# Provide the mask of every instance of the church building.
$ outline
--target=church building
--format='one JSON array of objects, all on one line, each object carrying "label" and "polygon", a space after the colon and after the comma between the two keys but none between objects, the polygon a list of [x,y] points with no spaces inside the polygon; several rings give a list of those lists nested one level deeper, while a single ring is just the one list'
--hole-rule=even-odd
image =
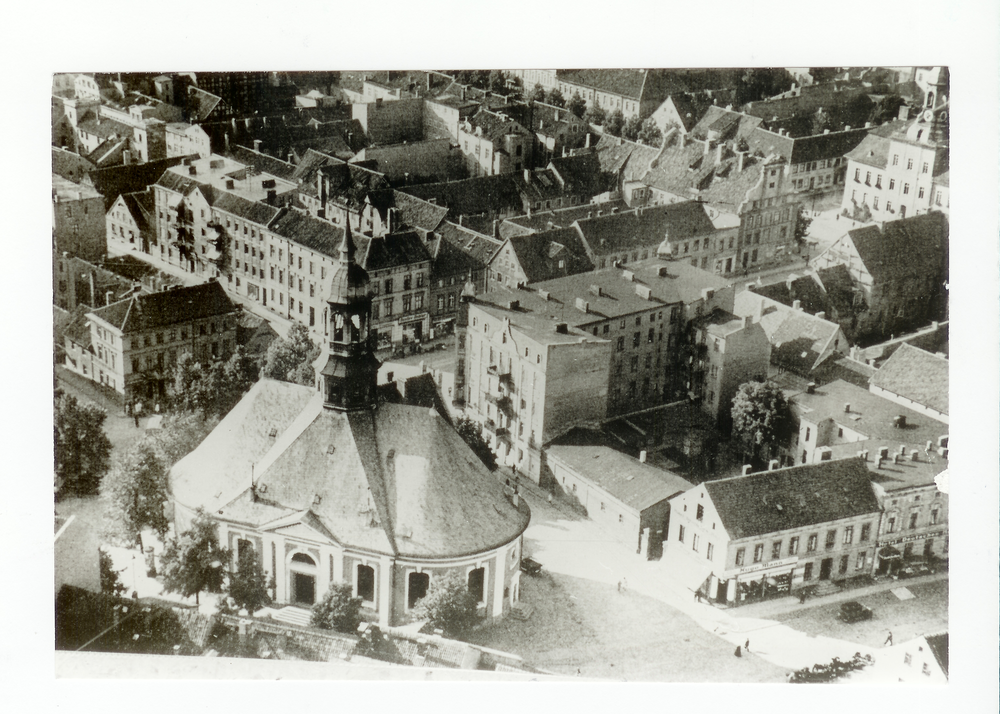
[{"label": "church building", "polygon": [[362,614],[384,627],[404,624],[433,581],[451,571],[460,571],[486,618],[499,617],[518,600],[522,537],[531,517],[526,503],[504,489],[443,416],[431,408],[378,402],[376,386],[378,362],[374,356],[374,332],[370,330],[372,294],[367,273],[355,260],[355,248],[348,228],[340,247],[340,257],[328,284],[327,340],[316,364],[316,388],[266,379],[260,380],[197,449],[176,464],[170,473],[177,532],[187,530],[197,508],[202,508],[219,523],[220,541],[236,554],[252,549],[269,580],[274,577],[275,606],[311,607],[334,583],[347,582],[363,603]]}]

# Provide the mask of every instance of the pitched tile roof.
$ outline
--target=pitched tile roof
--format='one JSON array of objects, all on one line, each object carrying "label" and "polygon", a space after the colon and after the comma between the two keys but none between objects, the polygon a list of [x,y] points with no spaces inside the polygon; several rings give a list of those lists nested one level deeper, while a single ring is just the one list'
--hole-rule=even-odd
[{"label": "pitched tile roof", "polygon": [[419,235],[411,230],[403,232],[387,234],[380,238],[359,237],[355,239],[359,264],[366,270],[370,272],[389,269],[429,261],[431,257]]},{"label": "pitched tile roof", "polygon": [[865,363],[838,353],[832,353],[822,360],[809,374],[809,378],[818,384],[824,384],[835,381],[841,380],[862,388],[868,388],[870,377],[876,372],[875,368]]},{"label": "pitched tile roof", "polygon": [[815,276],[824,290],[830,305],[837,313],[840,319],[853,314],[855,299],[855,288],[853,279],[847,266],[843,264],[839,264],[825,268],[815,271]]},{"label": "pitched tile roof", "polygon": [[709,107],[704,115],[689,133],[692,137],[702,140],[712,137],[714,139],[723,141],[744,139],[748,141],[762,122],[760,118],[714,105]]},{"label": "pitched tile roof", "polygon": [[548,167],[557,174],[565,184],[565,189],[568,193],[592,196],[603,190],[600,160],[595,150],[551,159]]},{"label": "pitched tile roof", "polygon": [[[499,114],[486,110],[481,110],[467,120],[477,135],[481,130],[481,135],[495,144],[499,143],[506,135],[526,135],[530,133],[527,129],[518,122],[505,115]],[[504,151],[501,144],[495,151]]]},{"label": "pitched tile roof", "polygon": [[926,635],[924,638],[945,676],[949,676],[949,637],[948,632],[932,635]]},{"label": "pitched tile roof", "polygon": [[566,228],[519,236],[512,236],[508,241],[529,283],[546,280],[560,276],[593,271],[594,265],[587,254],[586,248],[576,228]]},{"label": "pitched tile roof", "polygon": [[888,166],[888,156],[890,151],[891,141],[887,138],[870,132],[857,146],[845,155],[847,159],[875,168],[884,169]]},{"label": "pitched tile roof", "polygon": [[222,102],[221,98],[204,90],[194,86],[188,86],[188,90],[189,110],[191,114],[191,120],[197,122],[206,120],[214,110],[219,107]]},{"label": "pitched tile roof", "polygon": [[667,237],[672,242],[716,233],[715,228],[700,202],[688,201],[678,203],[661,205],[617,213],[578,219],[576,225],[584,239],[591,255],[605,255],[638,247],[658,247]]},{"label": "pitched tile roof", "polygon": [[515,177],[509,174],[485,176],[456,181],[405,186],[398,190],[427,201],[436,200],[437,204],[449,208],[449,216],[485,214],[493,215],[501,213],[519,212],[523,211],[523,201]]},{"label": "pitched tile roof", "polygon": [[882,389],[944,414],[949,414],[949,360],[906,343],[903,343],[881,366],[871,378],[871,385]]},{"label": "pitched tile roof", "polygon": [[52,173],[79,184],[85,179],[90,171],[96,168],[94,163],[74,152],[53,146],[51,150],[52,162]]},{"label": "pitched tile roof", "polygon": [[881,508],[871,484],[868,469],[859,457],[834,461],[826,461],[708,482],[704,485],[730,538],[735,540],[760,536],[780,531],[820,525],[834,521],[869,514],[876,515]]},{"label": "pitched tile roof", "polygon": [[[170,472],[176,500],[188,506],[202,505],[265,530],[300,521],[342,544],[392,555],[435,558],[457,557],[488,550],[516,538],[528,526],[529,514],[527,507],[516,508],[505,498],[502,485],[490,474],[445,419],[423,407],[384,403],[372,411],[346,413],[323,408],[322,398],[312,388],[261,380],[194,452],[180,461]],[[257,481],[257,502],[250,497],[251,464]]]},{"label": "pitched tile roof", "polygon": [[91,309],[90,307],[84,304],[78,304],[76,308],[71,312],[63,328],[63,336],[87,351],[93,351],[90,322],[87,316]]},{"label": "pitched tile roof", "polygon": [[230,299],[219,282],[211,281],[199,285],[179,287],[155,293],[140,293],[102,308],[92,310],[91,314],[114,326],[126,334],[176,325],[215,316],[230,314],[239,309]]},{"label": "pitched tile roof", "polygon": [[771,359],[773,363],[806,376],[818,364],[820,359],[830,349],[847,349],[848,344],[833,345],[841,329],[838,324],[790,307],[748,289],[736,295],[733,312],[741,316],[756,315],[763,302],[763,313],[759,321],[772,345]]},{"label": "pitched tile roof", "polygon": [[691,489],[694,485],[672,472],[645,463],[605,446],[562,446],[549,446],[547,453],[550,459],[555,458],[579,475],[620,501],[640,512],[677,494]]},{"label": "pitched tile roof", "polygon": [[180,165],[186,157],[179,156],[147,162],[142,164],[135,164],[97,169],[91,172],[90,176],[96,189],[105,197],[105,207],[109,209],[119,195],[144,191],[149,186],[157,183],[169,168]]},{"label": "pitched tile roof", "polygon": [[133,193],[123,194],[122,198],[129,213],[132,217],[140,231],[145,231],[154,223],[153,218],[153,214],[155,210],[154,198],[149,191],[142,191]]},{"label": "pitched tile roof", "polygon": [[434,231],[439,227],[449,212],[447,207],[434,204],[398,190],[392,190],[392,205],[398,209],[403,222],[411,227],[426,231]]},{"label": "pitched tile roof", "polygon": [[[445,221],[434,231],[439,237],[439,245],[435,259],[434,270],[435,274],[451,275],[459,272],[482,269],[486,265],[504,242],[450,222]],[[467,258],[459,258],[453,254],[457,251],[463,253]]]},{"label": "pitched tile roof", "polygon": [[228,153],[232,159],[242,164],[254,167],[258,170],[285,180],[293,180],[297,167],[293,164],[243,146],[235,145]]},{"label": "pitched tile roof", "polygon": [[847,232],[865,266],[877,285],[909,276],[926,274],[928,270],[935,270],[939,276],[947,271],[949,226],[947,217],[938,211],[886,223],[881,226],[874,224]]},{"label": "pitched tile roof", "polygon": [[798,276],[792,274],[787,276],[785,281],[760,286],[753,288],[755,293],[789,306],[798,299],[803,311],[812,315],[828,309],[828,298],[821,285],[813,274]]},{"label": "pitched tile roof", "polygon": [[791,154],[791,163],[796,164],[827,159],[842,157],[855,149],[867,136],[869,130],[861,128],[809,136],[793,139],[793,148]]},{"label": "pitched tile roof", "polygon": [[339,258],[339,247],[343,239],[344,229],[326,221],[296,210],[286,209],[271,222],[269,229],[276,234],[284,237],[304,247],[330,257]]},{"label": "pitched tile roof", "polygon": [[568,69],[556,71],[557,80],[637,100],[641,98],[642,92],[647,70],[639,69]]},{"label": "pitched tile roof", "polygon": [[[924,444],[928,440],[934,441],[950,432],[947,424],[874,394],[865,389],[841,380],[826,384],[817,386],[812,394],[805,390],[786,395],[796,411],[803,417],[815,422],[831,419],[870,439],[894,440],[899,443]],[[896,416],[905,416],[905,428],[896,427]],[[845,404],[850,404],[850,412],[845,411]]]},{"label": "pitched tile roof", "polygon": [[[936,479],[944,472],[948,470],[949,461],[934,451],[926,452],[926,443],[908,443],[906,457],[896,464],[895,455],[902,444],[898,439],[870,439],[859,442],[854,442],[830,445],[831,459],[857,458],[862,450],[868,452],[865,463],[878,496],[884,499],[884,495],[908,489],[926,487],[936,484]],[[888,449],[889,458],[880,462],[878,455],[881,448]],[[917,460],[913,461],[913,452],[917,452]]]},{"label": "pitched tile roof", "polygon": [[571,226],[576,220],[593,216],[600,212],[604,214],[609,214],[615,211],[626,211],[630,208],[624,200],[619,199],[598,203],[589,203],[563,208],[534,211],[529,215],[516,216],[505,219],[500,225],[501,237],[505,239],[511,235],[519,235],[529,232],[536,232],[558,228],[565,228]]},{"label": "pitched tile roof", "polygon": [[252,201],[228,192],[216,192],[212,204],[214,208],[227,212],[237,217],[266,227],[278,214],[280,209],[261,202]]}]

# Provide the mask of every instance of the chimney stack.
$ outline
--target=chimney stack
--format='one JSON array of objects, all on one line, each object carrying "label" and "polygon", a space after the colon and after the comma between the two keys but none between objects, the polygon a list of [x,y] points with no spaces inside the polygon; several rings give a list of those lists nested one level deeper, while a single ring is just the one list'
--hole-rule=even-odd
[{"label": "chimney stack", "polygon": [[260,147],[262,143],[262,140],[258,139],[254,139],[253,142],[253,147],[254,151],[259,153],[260,151]]},{"label": "chimney stack", "polygon": [[741,476],[745,476],[749,475],[752,465],[750,464],[743,464],[742,469]]},{"label": "chimney stack", "polygon": [[800,300],[793,300],[792,307],[794,310],[801,311],[802,309]]},{"label": "chimney stack", "polygon": [[779,463],[780,463],[778,459],[773,459],[769,461],[768,470],[771,471],[775,470],[779,467]]},{"label": "chimney stack", "polygon": [[640,463],[646,463],[647,459],[647,451],[645,450],[641,450],[639,455],[639,459]]}]

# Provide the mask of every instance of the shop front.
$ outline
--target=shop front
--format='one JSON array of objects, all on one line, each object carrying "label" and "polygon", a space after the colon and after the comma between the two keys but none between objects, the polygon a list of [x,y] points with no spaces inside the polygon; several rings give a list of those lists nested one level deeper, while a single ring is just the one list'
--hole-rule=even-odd
[{"label": "shop front", "polygon": [[912,563],[918,561],[924,561],[940,557],[935,551],[935,544],[940,544],[939,549],[946,551],[946,541],[947,533],[945,529],[937,530],[895,538],[888,538],[878,541],[876,573],[880,575],[894,575]]},{"label": "shop front", "polygon": [[794,569],[798,562],[798,556],[784,559],[764,562],[742,567],[721,576],[714,600],[733,606],[737,606],[766,599],[785,596],[791,593]]}]

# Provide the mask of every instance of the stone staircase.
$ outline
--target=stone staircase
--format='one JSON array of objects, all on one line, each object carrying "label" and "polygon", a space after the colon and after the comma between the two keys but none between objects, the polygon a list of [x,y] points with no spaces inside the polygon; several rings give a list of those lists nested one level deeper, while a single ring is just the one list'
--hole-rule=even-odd
[{"label": "stone staircase", "polygon": [[292,606],[287,606],[278,610],[272,611],[272,619],[301,627],[309,627],[311,619],[311,611],[306,609]]}]

